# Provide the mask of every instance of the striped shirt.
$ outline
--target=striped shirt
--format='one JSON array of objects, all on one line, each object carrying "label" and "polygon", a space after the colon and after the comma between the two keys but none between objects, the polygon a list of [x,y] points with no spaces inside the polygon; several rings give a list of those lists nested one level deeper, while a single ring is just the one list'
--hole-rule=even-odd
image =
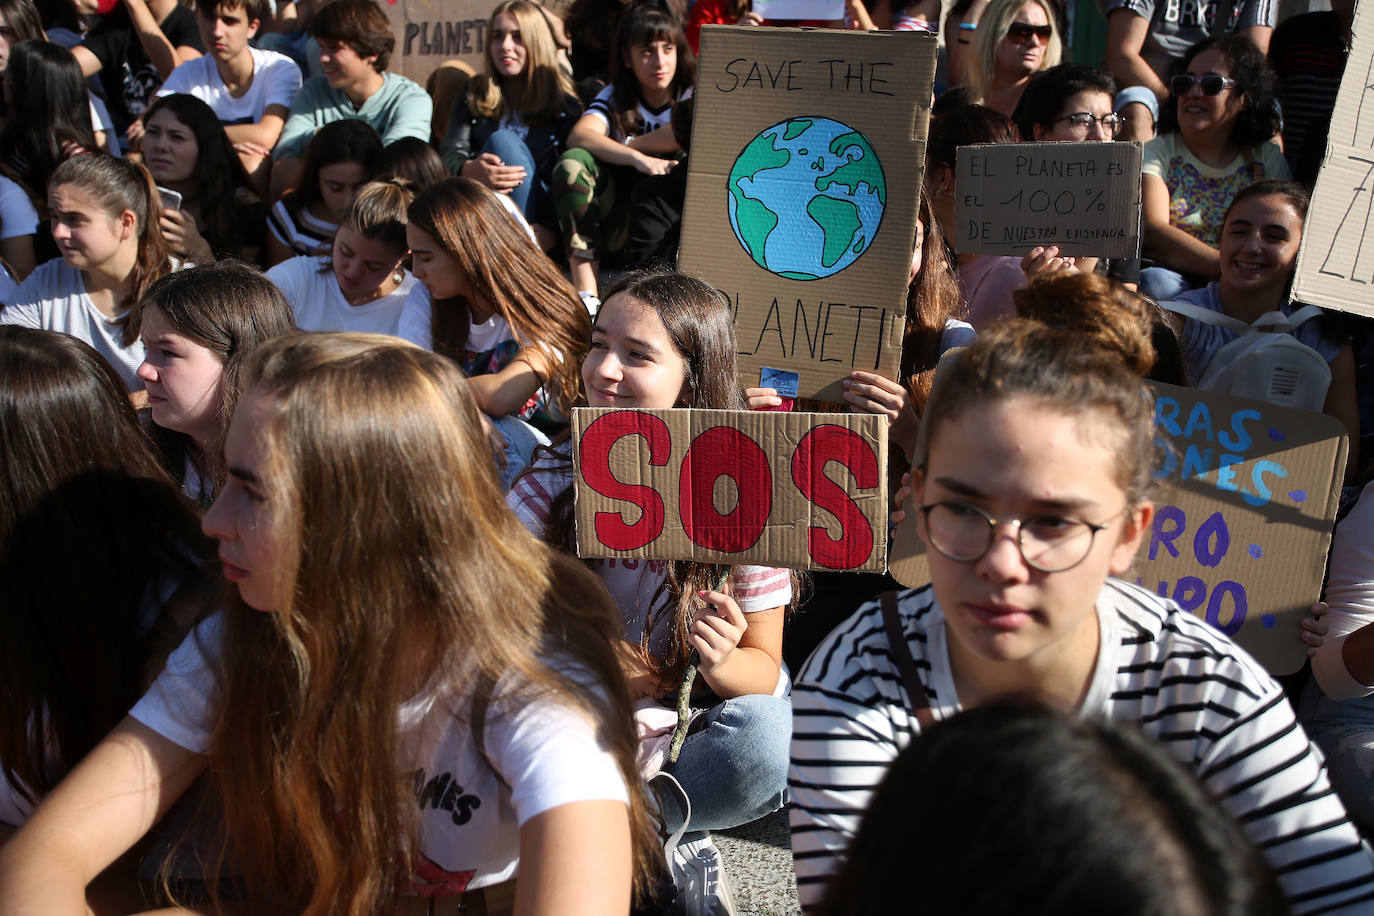
[{"label": "striped shirt", "polygon": [[[1312,749],[1276,682],[1248,655],[1202,621],[1137,586],[1109,578],[1097,601],[1100,636],[1098,659],[1081,711],[1138,725],[1193,771],[1243,826],[1269,862],[1297,913],[1370,910],[1374,899],[1374,863],[1329,785],[1320,755]],[[793,688],[794,728],[790,779],[792,846],[802,904],[816,905],[887,766],[919,731],[889,649],[877,603],[869,603],[834,631],[809,658]],[[961,710],[950,667],[945,621],[930,587],[903,593],[898,602],[903,630],[936,720],[947,719]]]}]

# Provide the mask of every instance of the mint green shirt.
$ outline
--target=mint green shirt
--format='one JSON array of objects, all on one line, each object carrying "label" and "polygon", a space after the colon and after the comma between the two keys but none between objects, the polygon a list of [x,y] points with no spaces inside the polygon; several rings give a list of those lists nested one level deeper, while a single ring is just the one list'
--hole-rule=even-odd
[{"label": "mint green shirt", "polygon": [[426,141],[430,140],[433,103],[429,94],[415,82],[394,73],[385,72],[382,86],[357,109],[343,90],[332,88],[323,76],[306,79],[294,100],[282,132],[273,151],[273,161],[301,155],[317,130],[329,123],[348,118],[362,119],[378,133],[384,145],[406,137],[413,137]]}]

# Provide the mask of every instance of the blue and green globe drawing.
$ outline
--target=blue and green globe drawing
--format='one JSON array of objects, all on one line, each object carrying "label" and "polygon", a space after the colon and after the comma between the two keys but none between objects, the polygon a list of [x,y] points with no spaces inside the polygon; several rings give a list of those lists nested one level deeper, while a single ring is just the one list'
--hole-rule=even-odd
[{"label": "blue and green globe drawing", "polygon": [[856,261],[871,246],[883,218],[887,194],[883,166],[867,138],[846,124],[823,117],[797,117],[773,125],[760,132],[737,157],[728,180],[728,204],[730,223],[740,244],[757,264],[775,275],[798,280],[820,279],[837,273]]}]

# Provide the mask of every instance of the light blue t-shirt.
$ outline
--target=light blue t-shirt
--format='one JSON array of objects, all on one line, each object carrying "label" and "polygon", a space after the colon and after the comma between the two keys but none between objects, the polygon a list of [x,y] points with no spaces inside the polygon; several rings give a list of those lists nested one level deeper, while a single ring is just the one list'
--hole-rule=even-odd
[{"label": "light blue t-shirt", "polygon": [[[1200,379],[1214,355],[1219,349],[1239,336],[1237,331],[1187,318],[1180,338],[1189,379]],[[1319,320],[1311,319],[1299,326],[1292,335],[1299,341],[1315,350],[1329,363],[1335,359],[1341,351],[1345,341],[1333,341],[1322,334]],[[1203,288],[1184,292],[1177,299],[1222,314],[1217,282],[1213,282]],[[1281,310],[1286,314],[1291,314],[1293,309],[1286,305]]]}]

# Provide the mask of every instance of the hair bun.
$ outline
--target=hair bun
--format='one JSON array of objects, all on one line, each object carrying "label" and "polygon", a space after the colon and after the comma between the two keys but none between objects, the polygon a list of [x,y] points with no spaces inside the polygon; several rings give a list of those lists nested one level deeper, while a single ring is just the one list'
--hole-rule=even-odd
[{"label": "hair bun", "polygon": [[1053,333],[1064,336],[1066,346],[1091,346],[1114,355],[1129,369],[1140,376],[1146,375],[1154,365],[1156,355],[1152,340],[1153,326],[1143,297],[1110,280],[1092,273],[1059,273],[1037,278],[1013,293],[1017,314],[1023,320],[1036,323]]}]

